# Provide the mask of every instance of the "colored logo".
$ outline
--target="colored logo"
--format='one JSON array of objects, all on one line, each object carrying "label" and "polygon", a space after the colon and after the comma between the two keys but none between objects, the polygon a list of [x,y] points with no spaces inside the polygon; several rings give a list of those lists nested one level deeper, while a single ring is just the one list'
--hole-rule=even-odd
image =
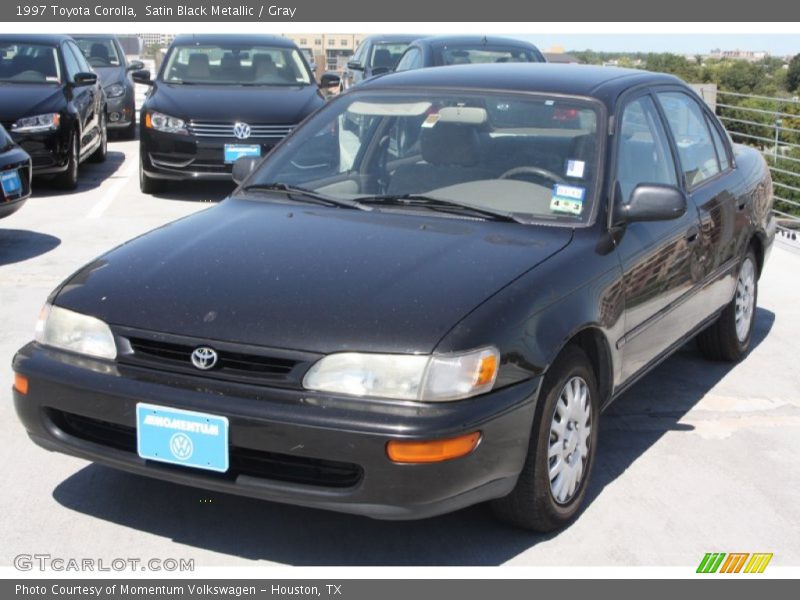
[{"label": "colored logo", "polygon": [[204,346],[196,349],[192,352],[191,357],[192,364],[197,368],[201,370],[208,370],[212,368],[216,365],[218,359],[218,355],[216,351],[209,347]]},{"label": "colored logo", "polygon": [[773,553],[706,553],[696,570],[697,573],[763,573],[773,556]]},{"label": "colored logo", "polygon": [[176,433],[171,438],[169,444],[170,450],[175,457],[180,460],[187,460],[193,455],[193,444],[189,436],[183,433]]}]

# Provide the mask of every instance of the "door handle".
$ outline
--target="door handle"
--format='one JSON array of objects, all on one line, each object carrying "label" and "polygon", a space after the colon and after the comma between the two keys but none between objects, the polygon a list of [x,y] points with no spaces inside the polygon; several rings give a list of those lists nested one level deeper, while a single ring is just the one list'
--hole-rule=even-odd
[{"label": "door handle", "polygon": [[687,231],[686,236],[686,240],[688,244],[692,244],[696,243],[699,237],[699,229],[695,226],[691,226]]}]

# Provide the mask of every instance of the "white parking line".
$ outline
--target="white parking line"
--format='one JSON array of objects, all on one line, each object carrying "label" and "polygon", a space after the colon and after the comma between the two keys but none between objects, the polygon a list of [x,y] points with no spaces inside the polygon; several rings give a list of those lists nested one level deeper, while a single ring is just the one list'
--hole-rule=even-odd
[{"label": "white parking line", "polygon": [[87,214],[87,218],[94,219],[99,218],[105,212],[122,189],[124,189],[138,168],[138,164],[131,164],[120,177],[110,185],[101,198],[92,208]]}]

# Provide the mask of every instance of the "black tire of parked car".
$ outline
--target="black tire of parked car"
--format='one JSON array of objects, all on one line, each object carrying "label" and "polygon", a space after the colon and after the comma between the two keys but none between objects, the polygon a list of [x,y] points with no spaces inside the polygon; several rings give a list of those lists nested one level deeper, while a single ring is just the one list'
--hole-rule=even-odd
[{"label": "black tire of parked car", "polygon": [[78,184],[79,158],[80,151],[78,130],[72,132],[70,140],[71,149],[67,167],[65,171],[57,176],[54,180],[55,184],[61,189],[66,190],[72,190],[76,189]]},{"label": "black tire of parked car", "polygon": [[107,157],[108,145],[108,135],[107,122],[105,113],[101,113],[100,120],[100,144],[96,150],[92,154],[89,158],[90,161],[94,163],[101,163],[105,161]]},{"label": "black tire of parked car", "polygon": [[[587,491],[596,452],[598,432],[599,402],[595,373],[584,351],[575,345],[567,345],[545,375],[540,394],[540,401],[533,424],[527,458],[516,485],[508,496],[492,501],[491,505],[496,517],[511,525],[539,532],[550,532],[564,527],[576,517],[581,508]],[[566,383],[576,376],[582,378],[587,384],[591,405],[591,430],[587,460],[581,480],[571,499],[565,504],[557,503],[551,491],[548,452],[551,425],[557,402]]]},{"label": "black tire of parked car", "polygon": [[736,331],[736,293],[731,301],[714,322],[697,336],[698,347],[705,358],[712,360],[721,361],[737,362],[745,356],[749,350],[756,317],[758,294],[758,265],[754,249],[750,247],[739,265],[736,278],[746,262],[751,260],[755,274],[752,293],[753,297],[753,313],[747,335],[743,341],[739,340]]},{"label": "black tire of parked car", "polygon": [[155,194],[164,191],[166,184],[164,180],[152,178],[146,175],[143,168],[143,163],[140,155],[139,168],[139,176],[140,192],[147,194]]}]

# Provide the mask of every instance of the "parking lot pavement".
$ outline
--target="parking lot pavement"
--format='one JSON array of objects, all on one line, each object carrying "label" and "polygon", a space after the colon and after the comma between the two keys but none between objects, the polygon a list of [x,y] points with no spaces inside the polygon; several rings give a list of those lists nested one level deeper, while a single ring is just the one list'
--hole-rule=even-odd
[{"label": "parking lot pavement", "polygon": [[78,193],[64,194],[40,185],[26,207],[0,223],[0,368],[0,457],[4,481],[0,504],[0,565],[9,566],[16,554],[45,552],[62,557],[194,558],[197,567],[240,564],[345,565],[696,565],[706,551],[773,552],[773,565],[800,565],[800,465],[800,370],[795,367],[800,331],[800,256],[776,246],[762,279],[754,351],[738,366],[702,361],[691,343],[648,376],[603,414],[599,454],[587,508],[574,525],[555,536],[536,536],[497,525],[483,505],[422,522],[385,522],[222,495],[130,475],[39,449],[27,439],[12,410],[10,361],[15,350],[30,339],[37,312],[51,289],[78,267],[101,252],[154,227],[208,207],[208,201],[223,198],[231,186],[185,186],[161,197],[145,197],[138,192],[136,142],[113,142],[107,164],[83,166]]}]

